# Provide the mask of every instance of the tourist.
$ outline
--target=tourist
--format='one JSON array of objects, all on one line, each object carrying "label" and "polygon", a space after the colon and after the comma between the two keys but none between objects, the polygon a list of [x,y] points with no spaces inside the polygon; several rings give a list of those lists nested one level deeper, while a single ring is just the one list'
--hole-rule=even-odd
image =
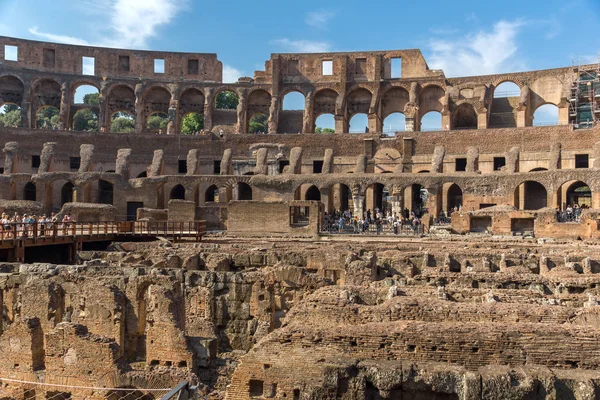
[{"label": "tourist", "polygon": [[393,231],[395,235],[398,235],[399,222],[398,219],[394,218],[392,223],[393,227]]}]

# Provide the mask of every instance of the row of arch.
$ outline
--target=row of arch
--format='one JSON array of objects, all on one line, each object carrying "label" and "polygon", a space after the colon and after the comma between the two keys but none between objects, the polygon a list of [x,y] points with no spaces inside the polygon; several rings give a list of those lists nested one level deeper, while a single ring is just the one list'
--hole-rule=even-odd
[{"label": "row of arch", "polygon": [[[154,115],[166,121],[172,121],[181,132],[185,116],[197,113],[198,129],[204,128],[205,120],[211,120],[209,128],[236,129],[250,133],[260,123],[267,129],[266,120],[272,116],[273,99],[268,90],[257,88],[249,92],[236,92],[225,87],[216,90],[209,106],[204,92],[197,88],[186,88],[178,94],[163,86],[152,86],[140,91],[128,85],[118,84],[110,88],[98,103],[82,104],[82,96],[76,94],[83,86],[98,97],[100,88],[93,82],[85,81],[75,84],[65,100],[65,88],[52,79],[40,79],[32,85],[31,96],[26,96],[23,82],[17,77],[8,75],[0,77],[0,105],[13,104],[20,107],[24,101],[31,100],[32,115],[36,115],[45,108],[50,107],[64,114],[60,118],[69,120],[62,126],[75,127],[75,115],[83,111],[94,114],[100,127],[107,122],[111,123],[110,130],[114,119],[124,116],[132,120],[136,130],[153,130],[148,123]],[[409,91],[403,87],[392,87],[385,90],[377,102],[370,88],[360,86],[353,89],[341,100],[338,91],[330,88],[320,89],[313,93],[303,93],[301,87],[288,89],[281,97],[280,104],[276,104],[278,111],[277,132],[293,133],[310,131],[320,128],[364,133],[370,129],[369,118],[374,115],[383,122],[383,131],[402,131],[406,123],[406,114],[410,101]],[[442,129],[442,112],[445,108],[446,89],[432,83],[421,89],[417,100],[418,113],[414,128],[425,130]],[[477,110],[467,99],[470,93],[454,107],[450,115],[450,129],[476,128],[478,124]],[[497,87],[496,93],[516,94],[520,87],[515,84],[513,91],[504,91],[505,82]],[[491,115],[512,114],[513,110],[503,111],[492,106]],[[542,104],[534,109],[534,120],[539,107],[555,107],[557,123],[557,104]],[[508,97],[496,97],[499,105]],[[336,126],[336,119],[342,121],[341,126]],[[61,103],[70,110],[61,110]],[[473,89],[461,89],[461,94]],[[411,111],[410,119],[415,114]],[[308,109],[311,115],[306,115]]]}]

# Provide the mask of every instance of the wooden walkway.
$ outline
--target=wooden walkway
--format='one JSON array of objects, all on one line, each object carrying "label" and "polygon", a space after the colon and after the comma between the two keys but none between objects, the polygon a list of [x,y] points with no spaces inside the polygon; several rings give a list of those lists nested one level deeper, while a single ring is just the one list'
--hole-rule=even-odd
[{"label": "wooden walkway", "polygon": [[83,250],[83,243],[131,240],[150,240],[157,237],[164,237],[176,241],[186,238],[192,239],[199,242],[206,232],[206,221],[184,222],[161,222],[135,221],[133,222],[111,222],[54,224],[24,223],[13,223],[3,226],[0,231],[0,250],[8,250],[8,261],[24,262],[25,258],[25,252],[27,248],[46,246],[68,245],[73,257],[75,252]]}]

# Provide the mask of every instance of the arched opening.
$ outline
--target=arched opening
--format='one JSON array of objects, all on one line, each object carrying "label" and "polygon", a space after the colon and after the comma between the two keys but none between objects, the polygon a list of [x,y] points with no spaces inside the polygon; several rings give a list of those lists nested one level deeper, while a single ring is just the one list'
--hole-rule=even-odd
[{"label": "arched opening", "polygon": [[97,202],[100,204],[108,204],[113,205],[113,184],[109,182],[102,180],[98,180],[98,191]]},{"label": "arched opening", "polygon": [[440,112],[434,111],[430,111],[422,116],[420,123],[421,131],[437,131],[442,130],[442,116]]},{"label": "arched opening", "polygon": [[306,192],[305,195],[305,200],[321,201],[321,195],[320,191],[317,187],[313,185],[314,186],[309,187]]},{"label": "arched opening", "polygon": [[301,92],[293,91],[286,94],[283,99],[282,110],[288,111],[297,110],[304,110],[305,102],[305,97]]},{"label": "arched opening", "polygon": [[515,207],[524,210],[538,210],[547,207],[547,190],[541,183],[534,181],[525,181],[518,186],[515,191]]},{"label": "arched opening", "polygon": [[477,129],[477,114],[475,109],[472,104],[466,103],[462,103],[453,112],[451,117],[451,121],[452,129]]},{"label": "arched opening", "polygon": [[545,126],[558,125],[559,115],[558,107],[555,105],[550,103],[539,106],[535,111],[533,117],[533,126]]},{"label": "arched opening", "polygon": [[586,183],[579,181],[573,183],[567,188],[566,193],[566,206],[573,206],[578,205],[579,207],[590,208],[592,207],[592,193],[590,187]]},{"label": "arched opening", "polygon": [[495,87],[493,96],[495,98],[493,99],[500,98],[520,97],[520,87],[515,83],[511,81],[506,81]]},{"label": "arched opening", "polygon": [[0,127],[15,128],[22,127],[22,113],[21,108],[17,105],[13,103],[4,103],[0,108]]},{"label": "arched opening", "polygon": [[216,185],[212,185],[206,190],[205,195],[205,203],[215,203],[219,202],[219,190],[217,186]]},{"label": "arched opening", "polygon": [[403,113],[399,112],[395,112],[385,117],[383,124],[383,135],[388,136],[395,136],[395,132],[404,132],[406,128],[406,119]]},{"label": "arched opening", "polygon": [[36,186],[33,182],[29,182],[25,184],[24,188],[23,199],[29,201],[36,201],[37,196],[36,191]]},{"label": "arched opening", "polygon": [[335,134],[335,118],[333,114],[320,114],[316,120],[315,125],[315,133],[330,134]]},{"label": "arched opening", "polygon": [[489,127],[516,127],[517,116],[516,112],[520,99],[520,87],[513,82],[507,81],[497,86],[494,90],[489,119]]},{"label": "arched opening", "polygon": [[133,133],[135,130],[135,117],[131,113],[124,111],[118,111],[113,114],[111,120],[111,126],[110,131],[116,133]]},{"label": "arched opening", "polygon": [[239,103],[239,99],[238,95],[234,92],[229,90],[224,90],[217,94],[215,101],[215,109],[235,110]]},{"label": "arched opening", "polygon": [[[132,131],[133,132],[135,128],[135,105],[136,97],[133,89],[128,86],[120,85],[111,89],[108,97],[107,106],[107,115],[111,115],[111,123],[114,121],[115,115],[119,116],[130,115],[132,120],[134,121]],[[122,131],[113,130],[111,125],[111,132],[120,132],[127,133]]]},{"label": "arched opening", "polygon": [[280,113],[278,119],[278,133],[301,133],[303,129],[304,117],[305,96],[301,93],[297,91],[293,91],[284,95]]},{"label": "arched opening", "polygon": [[252,188],[247,184],[243,182],[238,182],[237,185],[237,200],[243,201],[247,201],[252,200]]},{"label": "arched opening", "polygon": [[447,195],[447,203],[446,210],[449,216],[454,210],[457,210],[461,208],[463,201],[463,193],[461,188],[456,184],[452,184],[448,190]]},{"label": "arched opening", "polygon": [[541,167],[537,167],[537,168],[532,169],[528,172],[535,172],[546,171],[549,169]]},{"label": "arched opening", "polygon": [[268,115],[261,113],[255,113],[249,120],[248,133],[255,134],[264,134],[268,133]]},{"label": "arched opening", "polygon": [[372,193],[373,199],[372,203],[374,212],[376,208],[381,211],[382,216],[384,216],[388,213],[392,214],[392,209],[391,192],[390,188],[380,183],[377,183],[372,186]]},{"label": "arched opening", "polygon": [[417,217],[421,217],[423,215],[428,212],[429,193],[427,189],[419,184],[413,184],[405,189],[405,207],[409,208]]},{"label": "arched opening", "polygon": [[182,119],[181,134],[191,135],[198,134],[204,129],[204,115],[200,113],[195,112],[191,112],[184,115]]},{"label": "arched opening", "polygon": [[171,190],[169,199],[172,200],[185,200],[185,188],[181,185],[175,185]]},{"label": "arched opening", "polygon": [[50,129],[55,130],[59,128],[59,109],[55,107],[51,106],[44,106],[39,109],[36,113],[36,128],[41,129]]},{"label": "arched opening", "polygon": [[99,90],[95,86],[84,84],[77,86],[74,92],[73,97],[73,105],[82,105],[98,107],[99,103]]},{"label": "arched opening", "polygon": [[74,131],[78,131],[95,132],[99,130],[99,122],[97,114],[91,109],[81,109],[76,112],[73,117],[73,123],[72,127]]},{"label": "arched opening", "polygon": [[356,114],[351,118],[349,128],[349,133],[356,133],[361,134],[369,132],[368,127],[368,118],[367,114],[360,113]]},{"label": "arched opening", "polygon": [[147,131],[157,133],[166,133],[169,121],[167,114],[162,112],[155,112],[150,115],[147,120],[146,129]]},{"label": "arched opening", "polygon": [[[346,115],[350,120],[350,126],[348,130],[351,133],[368,133],[368,119],[367,115],[369,114],[371,105],[372,93],[368,90],[364,88],[359,88],[354,90],[347,96],[346,105]],[[355,120],[355,116],[362,114],[362,116]]]},{"label": "arched opening", "polygon": [[180,129],[182,134],[195,134],[201,131],[204,127],[204,115],[205,97],[202,91],[194,88],[191,88],[184,91],[181,95],[179,101],[179,114],[181,122],[181,127]]},{"label": "arched opening", "polygon": [[74,186],[71,182],[66,182],[61,189],[61,208],[65,203],[69,203],[73,202]]},{"label": "arched opening", "polygon": [[[314,101],[313,114],[318,117],[315,122],[315,133],[335,133],[335,123],[334,116],[336,112],[336,106],[338,94],[335,90],[329,89],[323,89],[314,94]],[[319,127],[321,128],[320,132],[316,132]],[[320,116],[326,116],[323,118]]]}]

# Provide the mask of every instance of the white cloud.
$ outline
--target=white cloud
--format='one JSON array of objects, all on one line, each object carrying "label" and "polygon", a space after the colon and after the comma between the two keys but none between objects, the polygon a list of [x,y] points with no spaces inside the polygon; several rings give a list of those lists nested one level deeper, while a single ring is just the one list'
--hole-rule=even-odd
[{"label": "white cloud", "polygon": [[45,32],[39,31],[37,27],[33,27],[29,29],[29,33],[43,39],[53,42],[71,44],[78,45],[82,45],[86,46],[91,44],[85,40],[71,36],[54,34]]},{"label": "white cloud", "polygon": [[307,15],[305,19],[306,24],[317,27],[325,27],[324,25],[328,22],[335,17],[336,13],[334,11],[321,9],[316,11],[310,12]]},{"label": "white cloud", "polygon": [[223,83],[234,83],[242,76],[242,72],[239,70],[229,65],[224,64],[223,67]]},{"label": "white cloud", "polygon": [[300,40],[291,40],[287,38],[278,39],[271,41],[271,44],[277,45],[283,47],[288,51],[296,53],[316,53],[327,52],[331,51],[331,45],[327,42],[320,41]]},{"label": "white cloud", "polygon": [[495,24],[491,32],[482,31],[452,40],[436,39],[431,40],[429,44],[431,54],[428,58],[430,67],[436,69],[443,69],[447,77],[491,74],[526,68],[521,61],[515,57],[518,49],[516,38],[519,30],[525,23],[520,20],[511,22],[501,20]]},{"label": "white cloud", "polygon": [[[96,0],[94,6],[87,10],[86,14],[93,18],[102,18],[109,21],[108,26],[103,28],[102,32],[91,32],[101,39],[93,42],[77,37],[39,31],[37,27],[30,28],[29,32],[38,37],[56,42],[80,45],[94,45],[110,47],[131,48],[143,49],[147,47],[149,39],[156,36],[160,27],[170,24],[178,13],[185,7],[187,0]],[[90,4],[86,0],[82,0],[86,4]]]}]

